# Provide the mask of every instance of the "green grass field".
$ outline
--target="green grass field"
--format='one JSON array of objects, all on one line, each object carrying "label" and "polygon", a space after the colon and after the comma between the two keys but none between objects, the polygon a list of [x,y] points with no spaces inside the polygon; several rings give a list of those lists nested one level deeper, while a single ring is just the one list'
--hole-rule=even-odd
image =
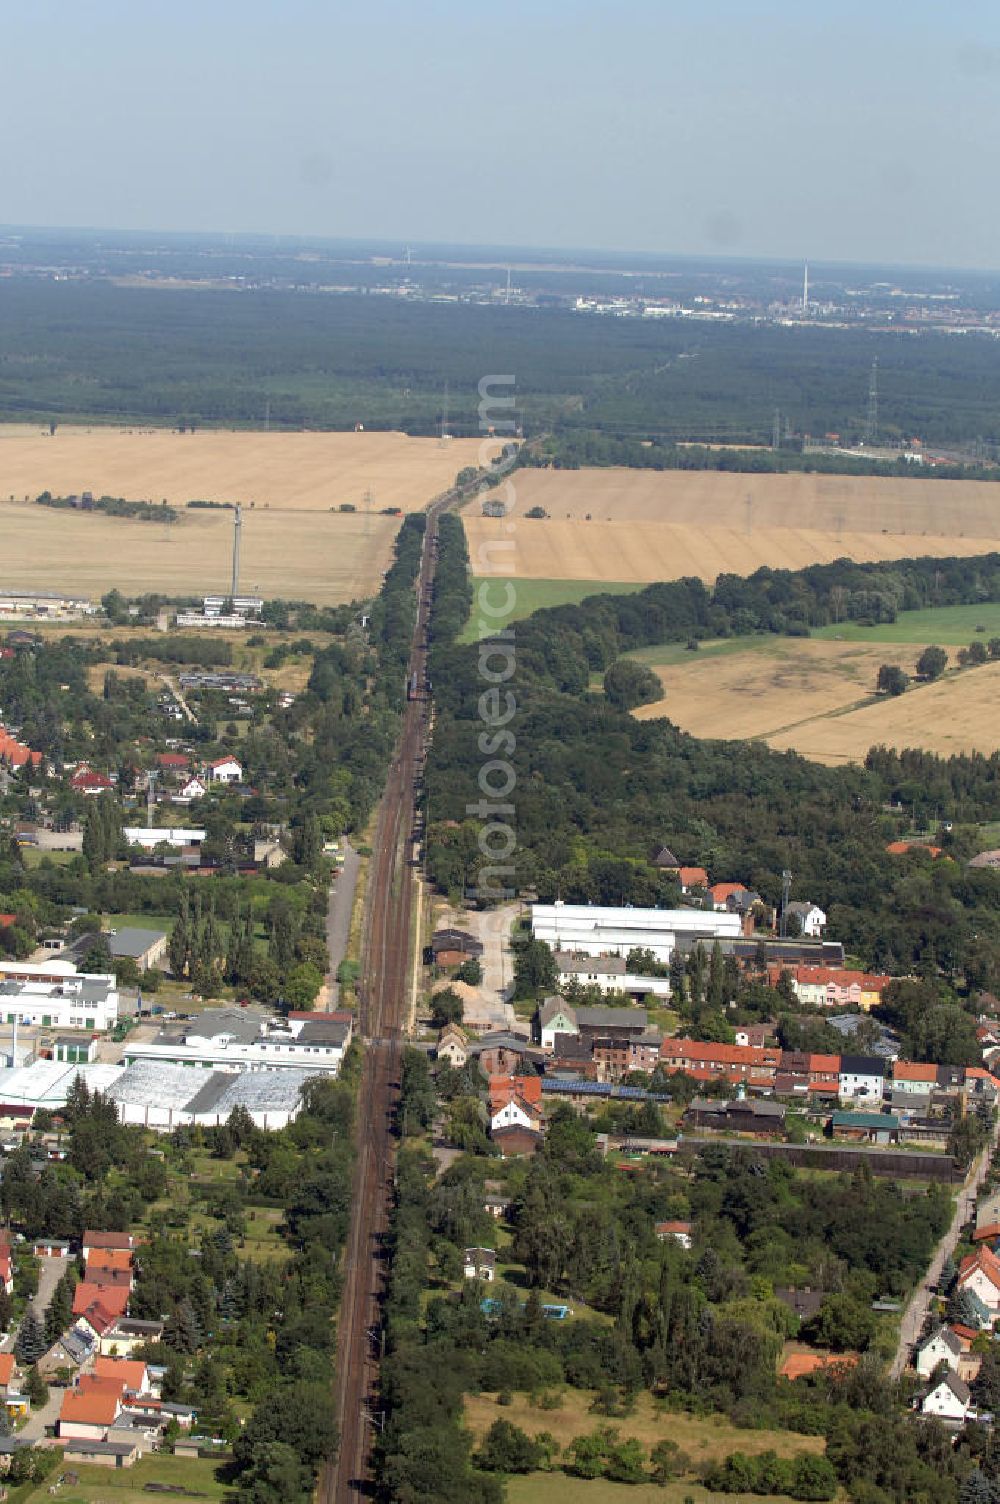
[{"label": "green grass field", "polygon": [[[525,619],[539,609],[565,604],[575,604],[592,595],[610,593],[615,594],[634,593],[645,588],[644,584],[632,582],[609,582],[594,580],[526,579],[513,579],[509,582],[513,587],[517,597],[509,615],[489,618],[490,631],[499,630],[510,621]],[[507,581],[497,577],[486,578],[473,576],[472,580],[474,593],[472,615],[460,638],[463,643],[479,641],[479,624],[480,614],[476,603],[478,590],[483,583],[492,586],[489,601],[501,602],[505,598]]]},{"label": "green grass field", "polygon": [[[37,1488],[24,1496],[24,1504],[42,1504],[54,1497],[61,1504],[141,1504],[146,1504],[155,1495],[145,1491],[148,1483],[165,1484],[172,1490],[167,1497],[181,1501],[193,1499],[222,1500],[232,1496],[232,1486],[222,1482],[215,1476],[220,1463],[215,1459],[185,1458],[156,1454],[140,1459],[132,1468],[119,1471],[103,1467],[71,1465],[67,1468],[60,1466]],[[76,1475],[77,1482],[54,1487],[56,1481],[69,1470]]]},{"label": "green grass field", "polygon": [[893,623],[864,627],[851,623],[844,623],[815,630],[812,635],[817,638],[855,641],[911,643],[925,645],[935,643],[944,646],[963,646],[979,638],[985,641],[1000,634],[1000,603],[987,603],[978,605],[963,605],[901,612]]},{"label": "green grass field", "polygon": [[675,1482],[663,1487],[653,1483],[630,1485],[614,1483],[604,1480],[583,1480],[556,1471],[509,1477],[507,1483],[507,1504],[686,1504],[690,1500],[692,1504],[788,1504],[787,1496],[739,1494],[720,1494],[690,1482]]}]

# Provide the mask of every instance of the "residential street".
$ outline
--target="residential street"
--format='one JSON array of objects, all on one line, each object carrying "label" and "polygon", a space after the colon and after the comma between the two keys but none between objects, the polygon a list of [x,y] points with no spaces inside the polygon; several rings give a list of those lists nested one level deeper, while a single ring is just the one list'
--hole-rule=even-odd
[{"label": "residential street", "polygon": [[1000,1129],[1000,1124],[993,1132],[991,1141],[975,1163],[956,1200],[956,1211],[951,1224],[939,1243],[924,1279],[914,1292],[901,1320],[899,1343],[890,1372],[893,1379],[899,1378],[905,1367],[911,1351],[921,1332],[931,1300],[936,1290],[944,1264],[956,1248],[962,1227],[974,1216],[977,1192],[987,1173]]}]

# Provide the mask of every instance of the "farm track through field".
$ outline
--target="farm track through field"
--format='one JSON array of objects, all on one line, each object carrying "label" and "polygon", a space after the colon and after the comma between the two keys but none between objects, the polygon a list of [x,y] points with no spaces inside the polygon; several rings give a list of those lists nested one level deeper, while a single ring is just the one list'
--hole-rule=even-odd
[{"label": "farm track through field", "polygon": [[[415,885],[412,862],[415,797],[431,721],[428,699],[407,700],[401,740],[392,764],[377,820],[368,884],[359,1003],[359,1028],[366,1046],[358,1110],[357,1155],[336,1354],[335,1415],[340,1437],[339,1455],[321,1477],[319,1497],[323,1504],[352,1504],[371,1495],[370,1465],[381,1341],[386,1242],[392,1205],[395,1152],[393,1129],[399,1090],[402,1048],[408,1005],[407,977],[412,953],[412,917]],[[456,498],[449,492],[430,507],[417,586],[418,606],[408,677],[416,673],[418,685],[426,684],[428,611],[436,559],[437,518]]]}]

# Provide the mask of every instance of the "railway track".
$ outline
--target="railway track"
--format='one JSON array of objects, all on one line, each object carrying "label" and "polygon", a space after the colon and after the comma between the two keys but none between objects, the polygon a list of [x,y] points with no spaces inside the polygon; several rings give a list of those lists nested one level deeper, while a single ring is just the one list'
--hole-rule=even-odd
[{"label": "railway track", "polygon": [[[335,1414],[340,1438],[339,1455],[322,1473],[318,1496],[323,1504],[353,1504],[371,1497],[370,1455],[375,1431],[385,1243],[392,1205],[394,1162],[393,1124],[398,1096],[412,932],[414,881],[410,854],[415,812],[415,786],[428,735],[430,707],[426,697],[406,701],[402,734],[390,771],[377,820],[367,895],[359,995],[359,1026],[365,1042],[351,1226],[346,1247],[334,1386]],[[417,582],[418,609],[406,682],[426,683],[428,605],[436,560],[437,519],[456,499],[450,492],[430,507]]]}]

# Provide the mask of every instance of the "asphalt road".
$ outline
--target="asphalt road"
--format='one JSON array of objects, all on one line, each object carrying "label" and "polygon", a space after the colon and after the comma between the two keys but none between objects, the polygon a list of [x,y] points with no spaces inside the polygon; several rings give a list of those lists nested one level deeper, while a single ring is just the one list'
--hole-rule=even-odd
[{"label": "asphalt road", "polygon": [[339,1005],[340,988],[336,980],[337,971],[347,952],[354,898],[360,866],[360,857],[345,838],[343,855],[344,859],[338,875],[331,884],[326,924],[326,938],[330,961],[330,1007],[336,1009]]},{"label": "asphalt road", "polygon": [[931,1301],[936,1293],[943,1267],[956,1248],[962,1229],[974,1216],[978,1190],[988,1171],[997,1142],[998,1128],[994,1132],[990,1142],[974,1164],[956,1199],[956,1209],[952,1222],[938,1245],[924,1279],[914,1292],[901,1320],[899,1342],[890,1372],[893,1379],[899,1378],[907,1364],[910,1355],[921,1334]]}]

